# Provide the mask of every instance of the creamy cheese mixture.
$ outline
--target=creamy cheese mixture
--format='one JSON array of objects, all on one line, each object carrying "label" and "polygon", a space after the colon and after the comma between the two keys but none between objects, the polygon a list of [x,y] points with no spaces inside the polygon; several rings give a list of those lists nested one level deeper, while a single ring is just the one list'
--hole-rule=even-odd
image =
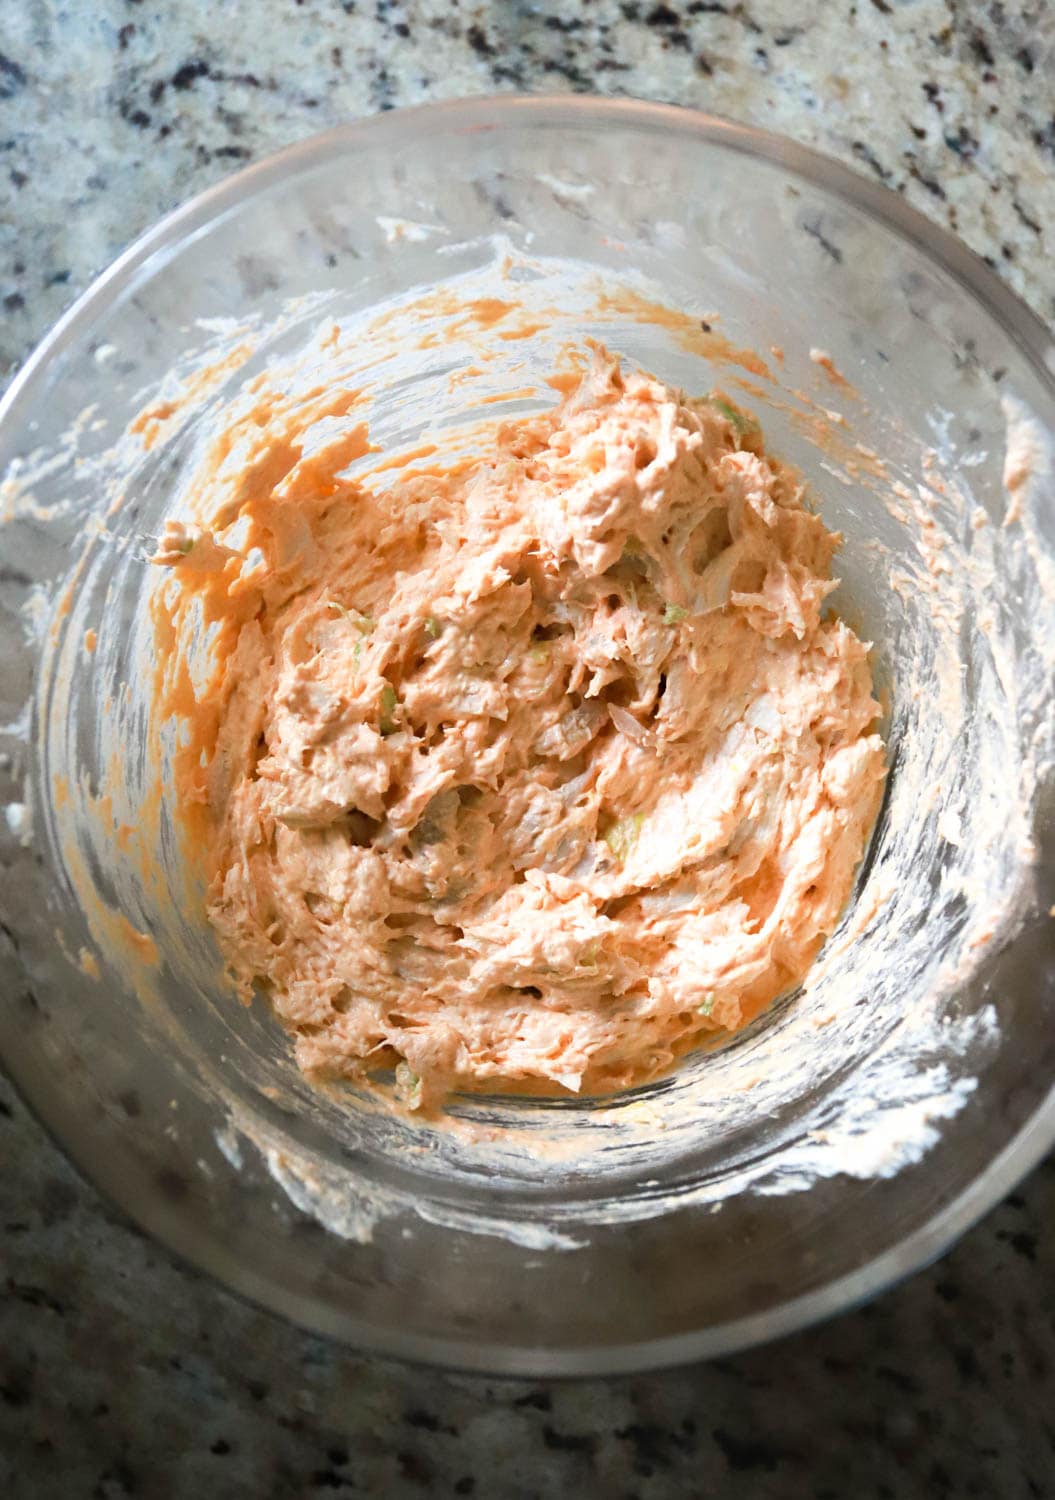
[{"label": "creamy cheese mixture", "polygon": [[495,426],[488,450],[471,463],[397,478],[381,467],[356,482],[340,476],[355,444],[327,463],[282,440],[246,467],[211,530],[170,524],[157,556],[217,633],[218,675],[195,712],[212,714],[186,793],[205,805],[211,845],[208,914],[243,998],[261,988],[294,1038],[299,1065],[313,1076],[354,1076],[395,1064],[405,1099],[418,1106],[455,1087],[595,1091],[646,1081],[703,1040],[735,1030],[802,977],[843,907],[878,808],[885,767],[866,645],[825,609],[836,537],[806,508],[798,479],[765,452],[757,423],[721,396],[692,400],[596,349],[588,372],[551,413]]}]

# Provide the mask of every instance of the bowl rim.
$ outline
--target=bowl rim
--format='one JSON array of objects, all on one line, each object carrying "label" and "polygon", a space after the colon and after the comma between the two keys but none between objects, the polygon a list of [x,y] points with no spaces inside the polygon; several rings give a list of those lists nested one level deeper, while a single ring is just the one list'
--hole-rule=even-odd
[{"label": "bowl rim", "polygon": [[[0,401],[0,439],[13,429],[54,360],[139,281],[153,276],[184,240],[289,175],[323,164],[366,136],[413,136],[423,129],[471,132],[575,123],[613,128],[620,125],[679,135],[774,164],[872,217],[932,261],[1002,327],[1049,387],[1055,386],[1055,338],[1043,322],[975,252],[886,187],[813,149],[766,130],[679,105],[593,95],[495,94],[433,102],[367,116],[314,135],[235,172],[172,210],[130,244],[75,300],[22,363]],[[64,1139],[31,1064],[22,1074],[6,1056],[3,1060],[21,1097],[48,1134],[92,1185],[174,1256],[211,1276],[229,1292],[292,1323],[375,1355],[495,1376],[558,1377],[632,1373],[730,1354],[801,1330],[872,1297],[935,1260],[1008,1193],[1055,1145],[1055,1084],[1010,1141],[956,1198],[895,1246],[833,1281],[770,1310],[675,1336],[575,1349],[494,1346],[386,1329],[348,1317],[336,1321],[332,1307],[261,1277],[214,1242],[199,1240],[180,1218],[158,1205],[129,1201],[85,1141]]]}]

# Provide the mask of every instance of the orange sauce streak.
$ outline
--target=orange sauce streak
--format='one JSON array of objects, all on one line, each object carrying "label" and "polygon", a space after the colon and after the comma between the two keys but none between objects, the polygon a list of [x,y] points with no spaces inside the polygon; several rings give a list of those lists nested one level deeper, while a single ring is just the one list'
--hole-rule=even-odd
[{"label": "orange sauce streak", "polygon": [[578,388],[582,380],[582,372],[577,370],[559,371],[547,377],[545,383],[553,389],[563,395],[569,395]]},{"label": "orange sauce streak", "polygon": [[773,376],[763,360],[751,350],[738,348],[723,336],[703,327],[700,320],[630,291],[621,290],[611,294],[603,294],[597,301],[598,310],[603,313],[627,317],[636,322],[665,328],[674,334],[682,348],[712,361],[736,364],[753,374],[771,380]]},{"label": "orange sauce streak", "polygon": [[849,380],[838,370],[829,354],[822,350],[816,349],[811,349],[810,354],[811,361],[823,370],[832,384],[847,392],[856,396],[857,392]]},{"label": "orange sauce streak", "polygon": [[410,464],[419,459],[426,458],[436,453],[439,447],[435,444],[422,444],[422,445],[386,459],[371,467],[367,472],[373,474],[406,468]]},{"label": "orange sauce streak", "polygon": [[532,399],[538,395],[537,388],[529,386],[506,392],[502,392],[480,398],[476,404],[483,406],[499,404],[512,401]]},{"label": "orange sauce streak", "polygon": [[543,320],[532,322],[525,322],[507,330],[500,331],[497,336],[502,341],[509,342],[533,337],[537,333],[543,331],[549,326],[548,321]]}]

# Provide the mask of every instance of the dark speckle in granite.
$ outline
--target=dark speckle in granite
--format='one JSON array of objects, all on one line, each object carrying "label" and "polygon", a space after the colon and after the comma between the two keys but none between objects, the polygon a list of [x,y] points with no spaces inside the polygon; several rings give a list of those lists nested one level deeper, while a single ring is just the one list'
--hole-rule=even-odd
[{"label": "dark speckle in granite", "polygon": [[[930,1500],[948,1495],[1023,1500],[1055,1494],[1055,1235],[1055,1165],[1050,1161],[938,1264],[871,1305],[769,1348],[666,1374],[564,1384],[489,1380],[397,1367],[308,1337],[233,1299],[146,1241],[77,1178],[0,1077],[0,1493],[7,1500],[84,1496],[254,1500],[324,1494],[532,1499],[567,1495],[622,1500],[743,1493],[761,1500]],[[0,8],[0,361],[8,373],[98,270],[162,213],[239,165],[347,118],[424,99],[514,89],[600,90],[690,104],[778,130],[842,159],[958,232],[1048,319],[1055,318],[1050,264],[1055,235],[1055,8],[1032,0],[973,5],[913,0],[806,6],[787,0],[460,0],[302,0],[242,0],[236,10],[177,0],[159,8],[139,0],[7,0]],[[830,225],[810,225],[821,255],[843,255]],[[143,1102],[130,1090],[117,1105],[133,1121]],[[175,1177],[164,1188],[177,1203],[187,1184]]]},{"label": "dark speckle in granite", "polygon": [[766,1442],[750,1436],[737,1437],[721,1428],[715,1428],[713,1435],[716,1443],[724,1455],[731,1471],[761,1469],[773,1472],[785,1459],[794,1459],[796,1455],[779,1451]]},{"label": "dark speckle in granite", "polygon": [[549,1425],[542,1427],[542,1439],[545,1446],[552,1450],[576,1453],[592,1453],[596,1446],[595,1438],[591,1435],[559,1432]]},{"label": "dark speckle in granite", "polygon": [[0,99],[10,99],[20,91],[27,84],[27,77],[23,68],[6,56],[0,53]]},{"label": "dark speckle in granite", "polygon": [[837,264],[841,264],[843,260],[843,251],[825,232],[820,221],[803,223],[802,227],[805,233],[814,238],[828,257]]},{"label": "dark speckle in granite", "polygon": [[497,55],[497,50],[490,40],[480,24],[474,23],[468,27],[465,33],[466,39],[473,50],[481,57],[490,58]]}]

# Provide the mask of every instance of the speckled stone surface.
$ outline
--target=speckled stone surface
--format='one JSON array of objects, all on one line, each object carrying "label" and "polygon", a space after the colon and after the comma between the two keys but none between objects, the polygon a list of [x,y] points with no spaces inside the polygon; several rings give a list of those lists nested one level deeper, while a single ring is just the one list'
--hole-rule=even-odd
[{"label": "speckled stone surface", "polygon": [[[7,1497],[285,1497],[331,1492],[372,1496],[759,1496],[900,1500],[907,1496],[1040,1497],[1055,1494],[1055,1167],[1051,1160],[939,1264],[868,1307],[765,1350],[677,1373],[571,1384],[501,1383],[401,1368],[341,1351],[241,1304],[149,1245],[78,1179],[0,1078],[0,1493]],[[161,213],[241,164],[350,116],[431,98],[508,90],[600,90],[691,104],[779,130],[886,182],[985,256],[1044,319],[1055,320],[1055,9],[1048,4],[873,0],[846,3],[563,0],[553,3],[356,0],[5,0],[0,9],[0,360],[8,373],[97,270]]]}]

